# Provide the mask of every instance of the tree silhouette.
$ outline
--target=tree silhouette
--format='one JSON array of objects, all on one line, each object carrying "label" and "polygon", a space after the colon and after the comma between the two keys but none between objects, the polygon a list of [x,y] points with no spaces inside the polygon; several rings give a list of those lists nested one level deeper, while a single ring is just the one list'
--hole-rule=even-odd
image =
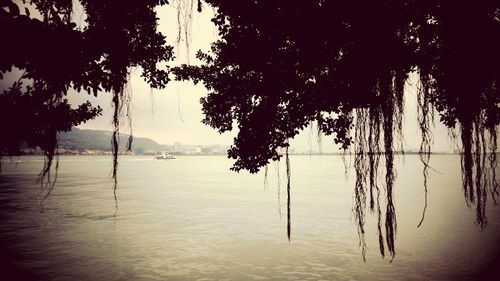
[{"label": "tree silhouette", "polygon": [[[178,79],[189,79],[203,83],[210,93],[202,101],[205,123],[223,132],[232,130],[234,120],[240,130],[228,155],[236,160],[232,170],[246,169],[255,173],[271,161],[280,159],[279,149],[289,147],[288,140],[313,121],[317,122],[319,130],[326,135],[334,134],[334,141],[344,149],[354,145],[356,175],[354,211],[363,254],[366,250],[364,218],[367,207],[378,214],[378,232],[381,255],[385,255],[386,247],[392,258],[395,254],[394,239],[397,227],[393,198],[394,168],[394,151],[402,149],[404,86],[411,72],[419,76],[418,108],[422,139],[420,153],[423,163],[426,189],[432,137],[429,124],[436,110],[442,122],[451,129],[458,128],[461,142],[464,191],[468,204],[475,203],[477,223],[484,227],[486,223],[485,204],[488,189],[494,200],[498,194],[495,176],[496,162],[496,131],[499,121],[499,41],[495,39],[500,33],[500,4],[496,1],[374,1],[241,1],[207,0],[218,12],[213,22],[218,26],[221,39],[212,46],[211,53],[198,53],[198,58],[204,61],[203,66],[184,66],[175,70]],[[385,162],[385,187],[386,203],[383,227],[379,188],[377,181],[379,165]],[[354,128],[354,137],[349,133]]]},{"label": "tree silhouette", "polygon": [[[25,140],[31,145],[41,147],[47,156],[48,161],[41,178],[49,172],[56,145],[56,132],[68,130],[74,126],[96,117],[100,112],[100,108],[92,108],[89,103],[84,104],[77,110],[70,110],[65,98],[70,88],[79,91],[86,90],[89,94],[112,93],[114,108],[112,145],[114,153],[113,177],[116,181],[119,123],[122,112],[128,109],[129,98],[124,93],[131,67],[141,67],[143,78],[154,88],[163,88],[169,80],[167,73],[159,64],[167,62],[173,58],[172,47],[167,45],[164,36],[156,30],[158,20],[154,7],[168,3],[164,0],[134,1],[117,1],[109,0],[101,1],[85,0],[79,1],[86,15],[84,26],[78,27],[72,20],[73,0],[60,0],[54,1],[40,0],[24,1],[26,15],[20,14],[19,7],[10,0],[1,0],[0,5],[0,31],[8,44],[4,44],[0,63],[0,73],[10,71],[14,66],[24,71],[20,80],[28,80],[30,87],[22,88],[18,83],[2,95],[2,113],[0,127],[11,135],[14,141],[4,138],[0,144],[2,149],[10,151],[19,146],[19,140]],[[23,129],[36,134],[23,134],[11,129],[12,117],[23,118]],[[58,115],[46,114],[43,119],[43,128],[29,114],[38,116],[38,111],[55,111]],[[39,18],[30,17],[30,8],[41,14]],[[130,150],[131,137],[127,146]],[[68,120],[67,124],[59,120]]]}]

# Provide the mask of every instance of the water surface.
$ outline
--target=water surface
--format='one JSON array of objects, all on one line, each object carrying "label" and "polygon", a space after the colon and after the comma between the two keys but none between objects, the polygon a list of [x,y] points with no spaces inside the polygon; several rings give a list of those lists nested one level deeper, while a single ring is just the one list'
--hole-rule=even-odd
[{"label": "water surface", "polygon": [[57,183],[52,193],[41,206],[43,194],[35,180],[43,164],[42,157],[22,157],[3,160],[0,178],[0,247],[3,269],[21,277],[38,280],[361,280],[484,280],[486,272],[499,265],[496,258],[500,240],[500,207],[487,206],[488,226],[483,232],[474,222],[474,210],[468,209],[462,193],[459,156],[455,155],[432,155],[431,164],[438,172],[431,172],[427,213],[424,223],[417,229],[423,206],[422,167],[417,156],[408,155],[398,160],[395,202],[398,225],[396,240],[396,256],[393,262],[379,255],[376,231],[376,217],[369,215],[366,222],[368,250],[366,263],[362,260],[352,210],[354,179],[352,171],[345,174],[343,162],[339,156],[291,156],[292,174],[292,240],[286,239],[286,186],[284,165],[269,165],[267,181],[262,173],[256,175],[230,172],[231,161],[222,156],[184,156],[175,160],[161,161],[145,156],[124,156],[119,159],[118,209],[116,211],[110,178],[111,160],[110,156],[61,156]]}]

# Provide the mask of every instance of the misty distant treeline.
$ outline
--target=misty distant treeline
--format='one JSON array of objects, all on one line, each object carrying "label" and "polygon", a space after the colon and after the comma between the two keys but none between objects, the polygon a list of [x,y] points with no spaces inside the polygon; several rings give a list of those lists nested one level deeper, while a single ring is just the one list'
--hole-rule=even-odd
[{"label": "misty distant treeline", "polygon": [[[111,152],[112,148],[110,140],[113,132],[98,130],[84,130],[73,127],[71,131],[59,133],[57,137],[58,141],[58,147],[68,150],[82,151],[87,150],[107,151]],[[171,145],[160,144],[150,138],[134,137],[132,151],[138,151],[141,153],[150,151],[153,152],[159,152],[173,149]],[[120,134],[119,139],[120,143],[125,143],[128,141],[129,135],[127,134]]]}]

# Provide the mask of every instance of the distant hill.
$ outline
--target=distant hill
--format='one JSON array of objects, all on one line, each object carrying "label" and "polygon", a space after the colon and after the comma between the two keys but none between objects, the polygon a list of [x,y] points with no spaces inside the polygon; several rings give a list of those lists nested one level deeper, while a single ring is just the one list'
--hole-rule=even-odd
[{"label": "distant hill", "polygon": [[[62,132],[58,134],[58,147],[68,150],[83,151],[88,150],[111,151],[111,142],[112,132],[99,130],[92,130],[73,128],[68,132]],[[132,145],[133,150],[140,153],[147,152],[159,152],[169,150],[171,146],[159,144],[153,140],[148,138],[134,137]],[[120,134],[120,150],[124,150],[129,136],[128,134]]]}]

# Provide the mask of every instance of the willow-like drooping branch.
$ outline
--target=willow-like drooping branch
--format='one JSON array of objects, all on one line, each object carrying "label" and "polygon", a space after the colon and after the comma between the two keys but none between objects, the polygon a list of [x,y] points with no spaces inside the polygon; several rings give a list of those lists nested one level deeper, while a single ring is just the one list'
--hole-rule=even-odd
[{"label": "willow-like drooping branch", "polygon": [[[175,42],[178,53],[179,53],[180,49],[181,42],[185,41],[184,42],[184,46],[186,51],[186,60],[188,65],[190,61],[190,47],[192,38],[191,34],[192,32],[192,28],[194,5],[194,0],[174,0],[172,3],[177,11],[176,15],[177,25],[177,34]],[[200,11],[201,9],[201,2],[197,1],[197,10]]]},{"label": "willow-like drooping branch", "polygon": [[112,120],[113,130],[111,141],[113,160],[112,174],[113,184],[113,193],[116,209],[118,206],[117,192],[118,184],[118,180],[117,176],[118,168],[118,161],[120,138],[120,121],[124,114],[128,122],[130,131],[126,146],[126,151],[131,151],[133,139],[131,107],[132,97],[132,91],[130,85],[130,74],[127,72],[126,77],[127,84],[113,92],[112,102],[113,110],[113,116]]},{"label": "willow-like drooping branch", "polygon": [[291,185],[290,187],[291,181],[291,168],[290,164],[288,147],[287,145],[285,154],[286,164],[287,185],[287,235],[289,242],[291,238]]},{"label": "willow-like drooping branch", "polygon": [[[355,157],[354,164],[356,175],[353,210],[363,259],[365,259],[367,247],[365,239],[365,220],[368,197],[367,193],[369,184],[369,210],[374,213],[376,205],[377,223],[377,231],[380,253],[385,256],[386,245],[392,260],[396,254],[394,241],[397,229],[394,201],[394,183],[396,175],[394,169],[394,143],[399,141],[399,146],[402,150],[402,125],[404,104],[403,93],[403,87],[406,77],[392,71],[385,79],[380,79],[375,94],[381,102],[368,108],[361,108],[355,109],[356,118],[354,143]],[[380,199],[380,190],[378,186],[377,179],[380,157],[382,153],[381,148],[382,144],[385,161],[385,180],[386,208],[384,220],[385,240],[382,228],[382,215]],[[381,135],[383,135],[383,143],[381,143]]]},{"label": "willow-like drooping branch", "polygon": [[[498,184],[496,180],[496,127],[486,127],[484,112],[482,112],[472,120],[468,122],[464,120],[461,122],[460,133],[462,143],[461,160],[463,187],[464,194],[467,205],[471,207],[475,204],[476,217],[475,221],[482,229],[486,227],[487,223],[486,210],[486,205],[488,190],[495,203],[498,196]],[[489,148],[486,142],[490,143]],[[486,164],[488,159],[489,166]]]},{"label": "willow-like drooping branch", "polygon": [[433,109],[430,100],[432,88],[431,87],[431,78],[427,75],[421,72],[420,77],[419,86],[417,86],[417,106],[418,114],[417,119],[421,134],[421,141],[419,149],[419,158],[424,167],[422,172],[424,179],[424,206],[421,219],[418,224],[417,227],[421,226],[424,220],[428,204],[428,177],[432,137],[432,133],[430,130],[430,124],[434,122]]},{"label": "willow-like drooping branch", "polygon": [[367,157],[365,150],[368,146],[366,132],[367,132],[368,114],[368,109],[355,109],[356,116],[355,135],[355,159],[354,164],[356,175],[354,198],[354,203],[353,212],[354,210],[357,231],[363,259],[364,261],[367,249],[365,237],[365,226],[366,192],[366,175],[369,174],[368,168]]}]

